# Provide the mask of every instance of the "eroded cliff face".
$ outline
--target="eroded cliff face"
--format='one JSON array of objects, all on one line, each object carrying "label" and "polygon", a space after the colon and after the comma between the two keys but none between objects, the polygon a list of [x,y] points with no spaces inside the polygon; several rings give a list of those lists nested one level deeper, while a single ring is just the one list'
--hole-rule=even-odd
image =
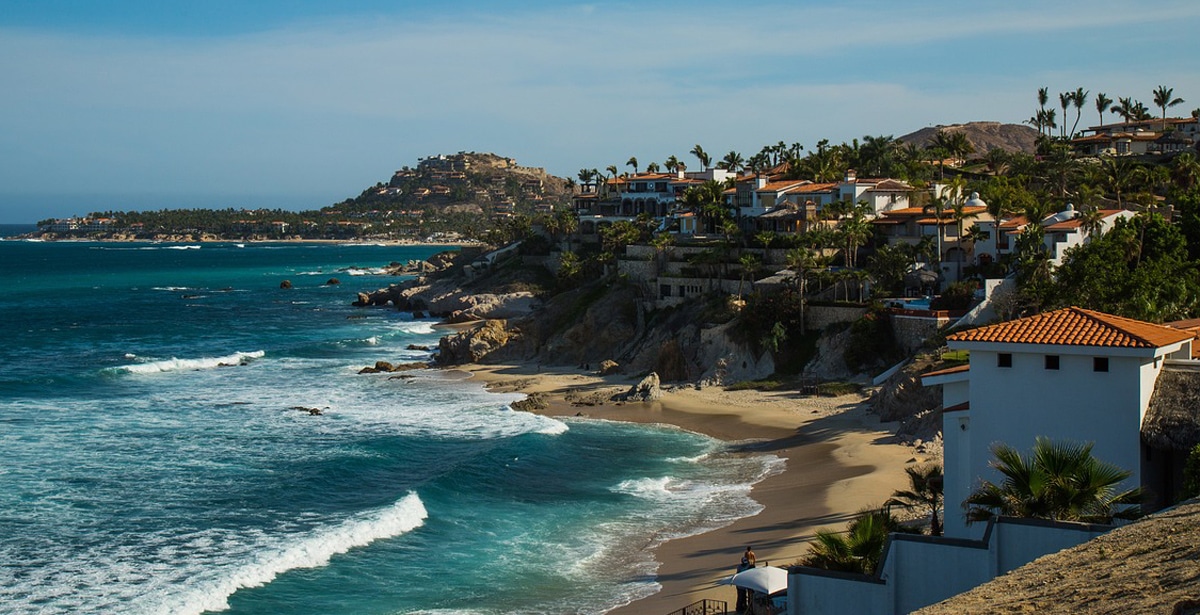
[{"label": "eroded cliff face", "polygon": [[620,372],[633,375],[655,372],[663,382],[728,382],[766,377],[775,371],[769,352],[756,353],[733,339],[728,324],[709,324],[702,322],[701,306],[687,306],[651,313],[644,311],[636,287],[618,284],[611,287],[575,290],[555,297],[526,317],[508,321],[516,339],[484,358],[487,362],[534,361],[550,365],[575,365],[599,367],[602,362],[615,361]]}]

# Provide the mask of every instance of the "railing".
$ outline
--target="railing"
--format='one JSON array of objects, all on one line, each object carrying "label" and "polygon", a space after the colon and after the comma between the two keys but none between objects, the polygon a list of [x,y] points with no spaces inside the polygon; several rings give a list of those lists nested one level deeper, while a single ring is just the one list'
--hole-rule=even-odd
[{"label": "railing", "polygon": [[728,606],[726,601],[721,601],[705,599],[694,603],[667,615],[726,615],[728,612]]}]

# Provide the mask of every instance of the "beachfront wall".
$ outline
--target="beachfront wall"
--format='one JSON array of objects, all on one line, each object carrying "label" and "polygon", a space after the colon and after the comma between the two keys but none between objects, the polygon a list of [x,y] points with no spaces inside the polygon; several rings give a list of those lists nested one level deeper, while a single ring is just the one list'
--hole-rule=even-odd
[{"label": "beachfront wall", "polygon": [[789,615],[829,615],[851,613],[904,614],[964,592],[1044,555],[1081,544],[1110,530],[1112,526],[1054,522],[1042,520],[1001,518],[987,524],[982,540],[973,540],[900,534],[891,535],[877,574],[868,576],[801,567],[792,569],[789,579],[788,592]]}]

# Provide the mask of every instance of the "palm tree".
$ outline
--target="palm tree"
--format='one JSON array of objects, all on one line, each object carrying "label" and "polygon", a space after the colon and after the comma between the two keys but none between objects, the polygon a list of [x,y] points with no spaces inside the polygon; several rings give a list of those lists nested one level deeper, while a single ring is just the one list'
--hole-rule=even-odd
[{"label": "palm tree", "polygon": [[1131,476],[1131,472],[1097,460],[1091,453],[1094,444],[1056,443],[1040,436],[1035,442],[1031,455],[1026,457],[1007,444],[998,444],[992,448],[995,459],[990,465],[1005,477],[999,484],[987,480],[965,500],[968,523],[987,520],[999,515],[1069,521],[1109,523],[1116,518],[1133,518],[1141,514],[1138,505],[1142,496],[1140,488],[1119,491],[1119,484]]},{"label": "palm tree", "polygon": [[1172,98],[1173,94],[1173,88],[1168,88],[1160,84],[1153,92],[1153,96],[1154,104],[1162,110],[1163,129],[1165,132],[1166,126],[1165,118],[1167,108],[1175,106],[1184,102],[1183,98]]},{"label": "palm tree", "polygon": [[1196,155],[1191,152],[1185,152],[1176,156],[1171,163],[1171,176],[1177,187],[1182,190],[1189,190],[1200,181],[1200,162],[1198,162]]},{"label": "palm tree", "polygon": [[658,163],[652,160],[646,167],[648,173],[657,173],[660,171],[660,167]]},{"label": "palm tree", "polygon": [[707,170],[710,166],[711,158],[703,149],[700,144],[696,144],[690,152],[692,154],[696,157],[702,166],[702,170]]},{"label": "palm tree", "polygon": [[737,297],[740,302],[742,296],[742,289],[748,277],[753,282],[753,277],[762,261],[754,254],[748,252],[742,254],[739,258],[740,272],[740,276]]},{"label": "palm tree", "polygon": [[634,175],[638,174],[638,166],[639,164],[637,159],[635,156],[631,156],[627,162],[626,161],[626,166],[631,166],[634,170]]},{"label": "palm tree", "polygon": [[899,529],[899,524],[889,515],[880,511],[869,511],[861,514],[849,524],[846,533],[840,533],[827,530],[819,530],[816,534],[816,540],[810,547],[810,551],[801,561],[802,565],[832,570],[865,574],[873,574],[878,565],[889,532]]},{"label": "palm tree", "polygon": [[931,464],[927,465],[904,468],[909,478],[910,486],[908,490],[898,490],[894,492],[892,498],[885,502],[885,506],[898,505],[906,508],[921,507],[928,509],[931,517],[931,535],[938,536],[942,535],[942,526],[939,516],[939,511],[942,507],[943,491],[943,471],[940,465]]},{"label": "palm tree", "polygon": [[1104,93],[1098,93],[1094,101],[1095,107],[1099,113],[1100,125],[1104,124],[1103,116],[1105,111],[1108,110],[1113,101]]},{"label": "palm tree", "polygon": [[857,266],[857,255],[858,247],[866,243],[872,235],[873,228],[867,216],[870,206],[863,200],[856,206],[851,206],[847,216],[841,219],[838,224],[837,230],[845,246],[845,256],[846,266],[852,268]]},{"label": "palm tree", "polygon": [[1072,92],[1059,93],[1060,105],[1063,111],[1063,123],[1060,135],[1063,138],[1067,138],[1065,125],[1067,120],[1067,113],[1072,101]]},{"label": "palm tree", "polygon": [[1039,105],[1039,113],[1034,117],[1038,118],[1037,126],[1040,133],[1044,129],[1048,130],[1048,126],[1044,125],[1041,121],[1047,116],[1046,112],[1047,112],[1046,106],[1049,100],[1048,87],[1043,87],[1038,89],[1037,98]]},{"label": "palm tree", "polygon": [[1074,138],[1076,129],[1081,117],[1083,107],[1086,103],[1089,92],[1080,87],[1075,90],[1075,92],[1071,93],[1071,101],[1077,112],[1076,118],[1071,130],[1070,138]]},{"label": "palm tree", "polygon": [[670,155],[664,163],[664,167],[668,172],[673,173],[677,172],[678,168],[679,161],[675,155]]},{"label": "palm tree", "polygon": [[718,168],[723,168],[735,173],[740,169],[744,167],[745,162],[741,154],[735,151],[729,151],[724,157],[721,162],[718,163]]}]

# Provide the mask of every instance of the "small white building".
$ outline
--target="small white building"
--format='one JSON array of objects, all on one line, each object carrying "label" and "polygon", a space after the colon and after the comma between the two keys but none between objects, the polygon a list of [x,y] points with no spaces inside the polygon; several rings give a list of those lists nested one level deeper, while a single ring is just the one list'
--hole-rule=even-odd
[{"label": "small white building", "polygon": [[946,338],[948,347],[970,351],[969,369],[926,375],[925,385],[942,384],[944,400],[943,430],[945,467],[946,537],[977,537],[982,528],[968,528],[959,505],[983,479],[1000,480],[999,473],[990,467],[993,443],[1003,442],[1020,450],[1029,450],[1037,437],[1094,443],[1093,454],[1101,460],[1133,472],[1128,488],[1140,486],[1143,474],[1141,428],[1159,374],[1168,359],[1191,362],[1192,332],[1073,307],[957,333]]},{"label": "small white building", "polygon": [[1040,436],[1056,441],[1091,442],[1095,458],[1133,472],[1123,488],[1144,487],[1160,506],[1173,500],[1174,466],[1180,461],[1147,443],[1143,436],[1147,415],[1161,412],[1163,382],[1185,377],[1193,391],[1200,391],[1200,364],[1192,358],[1192,345],[1198,330],[1164,326],[1073,307],[952,334],[946,340],[950,348],[970,351],[969,365],[924,374],[923,385],[943,387],[944,495],[944,537],[892,535],[875,575],[856,575],[803,568],[793,569],[789,579],[789,614],[796,615],[847,613],[906,613],[962,592],[1046,554],[1079,544],[1105,531],[1108,526],[999,518],[989,523],[968,526],[962,503],[982,480],[1002,481],[1000,473],[990,466],[993,445],[1000,442],[1027,453]]}]

